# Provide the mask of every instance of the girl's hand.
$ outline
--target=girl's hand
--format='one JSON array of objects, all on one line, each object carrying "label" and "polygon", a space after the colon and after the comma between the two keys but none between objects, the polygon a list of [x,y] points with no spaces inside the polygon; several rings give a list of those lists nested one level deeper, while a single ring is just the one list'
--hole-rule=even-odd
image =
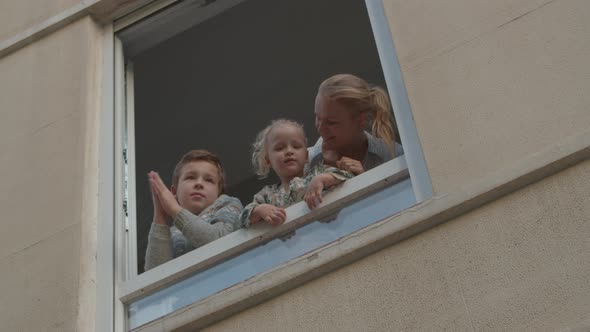
[{"label": "girl's hand", "polygon": [[286,219],[286,211],[282,208],[276,207],[272,205],[268,204],[262,204],[255,207],[255,208],[252,212],[251,218],[251,222],[255,223],[261,221],[265,221],[271,225],[277,226],[283,223]]},{"label": "girl's hand", "polygon": [[171,193],[161,179],[158,173],[152,171],[148,174],[150,185],[152,192],[156,197],[165,213],[171,218],[173,218],[183,209],[176,200],[175,196]]},{"label": "girl's hand", "polygon": [[326,175],[332,177],[327,174],[321,174],[314,177],[308,186],[307,191],[304,197],[304,201],[308,204],[309,209],[314,209],[322,203],[322,192],[325,186],[323,177]]},{"label": "girl's hand", "polygon": [[336,162],[336,166],[341,169],[345,171],[348,171],[356,175],[363,173],[365,171],[360,161],[346,157],[342,157]]}]

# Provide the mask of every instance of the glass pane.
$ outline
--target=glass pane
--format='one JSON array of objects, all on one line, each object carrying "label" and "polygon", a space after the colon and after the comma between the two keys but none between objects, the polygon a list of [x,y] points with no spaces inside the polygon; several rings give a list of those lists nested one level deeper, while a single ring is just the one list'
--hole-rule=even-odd
[{"label": "glass pane", "polygon": [[258,274],[266,271],[279,265],[338,239],[375,222],[397,213],[415,204],[415,200],[410,179],[407,179],[399,183],[358,201],[343,208],[334,220],[328,223],[313,222],[297,230],[295,235],[286,241],[276,239],[266,244],[251,250],[211,268],[190,277],[167,288],[161,290],[129,305],[129,328],[134,328],[163,316]]}]

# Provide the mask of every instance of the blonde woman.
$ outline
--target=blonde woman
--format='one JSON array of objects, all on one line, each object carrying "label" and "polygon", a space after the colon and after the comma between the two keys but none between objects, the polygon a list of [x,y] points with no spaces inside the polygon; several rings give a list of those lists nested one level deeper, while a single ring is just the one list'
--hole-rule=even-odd
[{"label": "blonde woman", "polygon": [[[317,131],[321,137],[313,147],[309,148],[310,158],[310,167],[323,163],[332,163],[337,167],[357,175],[377,166],[403,153],[401,146],[395,142],[396,133],[389,100],[387,95],[383,89],[377,86],[372,86],[359,77],[349,74],[339,74],[326,79],[319,87],[315,102],[315,122]],[[332,160],[327,160],[326,154],[321,151],[332,150]],[[371,133],[365,131],[370,127]]]}]

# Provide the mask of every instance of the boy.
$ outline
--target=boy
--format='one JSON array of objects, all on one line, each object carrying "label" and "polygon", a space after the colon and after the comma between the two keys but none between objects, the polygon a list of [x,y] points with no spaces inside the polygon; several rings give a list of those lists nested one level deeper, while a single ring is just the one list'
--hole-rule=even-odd
[{"label": "boy", "polygon": [[222,194],[225,180],[222,166],[217,156],[205,150],[192,150],[183,156],[174,169],[171,191],[165,186],[158,173],[151,171],[148,175],[154,208],[154,216],[149,235],[145,259],[145,267],[146,271],[194,249],[230,233],[239,228],[239,216],[243,208],[241,203],[238,199]]}]

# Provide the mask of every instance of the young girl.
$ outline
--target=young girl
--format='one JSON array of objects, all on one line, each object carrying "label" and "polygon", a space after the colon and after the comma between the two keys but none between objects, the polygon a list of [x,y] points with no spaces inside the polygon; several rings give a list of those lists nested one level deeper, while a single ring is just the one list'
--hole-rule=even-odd
[{"label": "young girl", "polygon": [[[321,150],[326,149],[333,150],[338,157],[336,167],[358,174],[375,167],[391,159],[394,155],[404,154],[400,144],[394,143],[396,135],[390,104],[387,95],[383,89],[377,86],[372,86],[362,79],[351,74],[339,74],[331,77],[322,82],[318,90],[315,103],[315,115],[316,129],[321,137],[314,147],[310,148],[310,165],[313,166],[325,162]],[[371,125],[371,135],[364,130]]]},{"label": "young girl", "polygon": [[243,227],[263,221],[273,225],[279,225],[285,221],[286,215],[284,208],[304,199],[311,210],[322,202],[322,191],[326,188],[340,183],[353,176],[353,174],[333,167],[327,167],[323,163],[318,164],[304,175],[304,169],[308,160],[307,143],[302,124],[289,120],[281,119],[274,121],[259,133],[253,147],[252,162],[257,175],[265,178],[272,169],[279,176],[280,184],[266,186],[254,196],[253,202],[246,206],[240,217]]}]

